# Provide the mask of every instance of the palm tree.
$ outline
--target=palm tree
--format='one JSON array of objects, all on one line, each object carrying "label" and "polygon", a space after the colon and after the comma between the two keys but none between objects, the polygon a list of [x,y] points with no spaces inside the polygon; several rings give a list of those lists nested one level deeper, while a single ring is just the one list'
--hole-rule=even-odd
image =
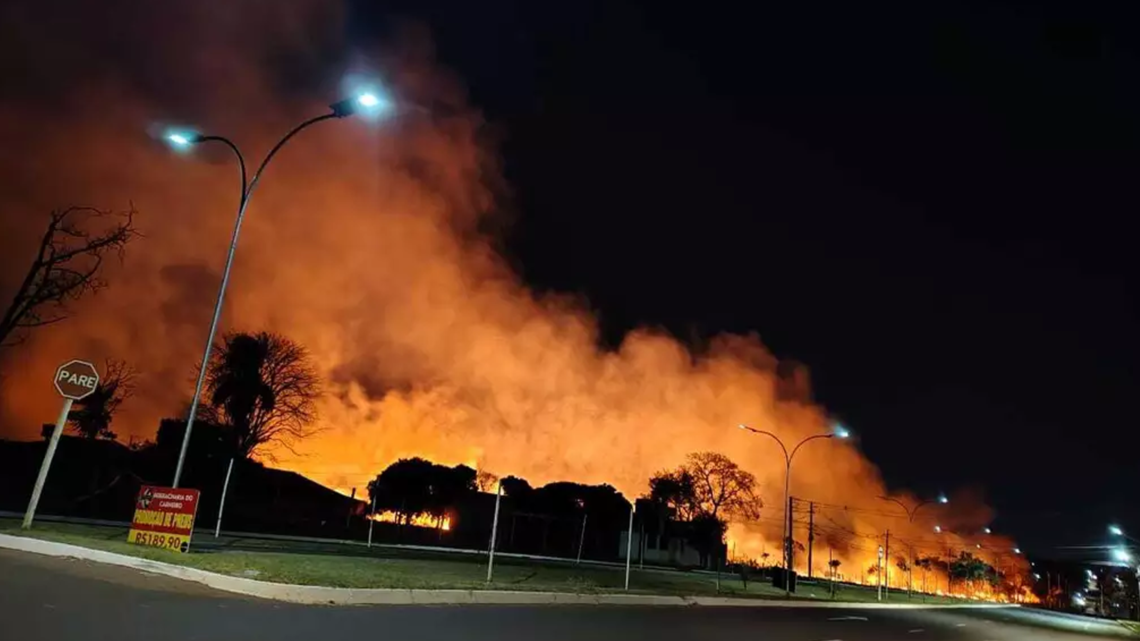
[{"label": "palm tree", "polygon": [[236,455],[247,458],[257,450],[271,443],[289,447],[292,442],[309,434],[308,425],[315,419],[315,402],[320,394],[320,383],[304,348],[283,336],[266,332],[228,334],[216,348],[207,373],[207,386],[211,405],[218,414],[221,423],[230,429],[233,449]]}]

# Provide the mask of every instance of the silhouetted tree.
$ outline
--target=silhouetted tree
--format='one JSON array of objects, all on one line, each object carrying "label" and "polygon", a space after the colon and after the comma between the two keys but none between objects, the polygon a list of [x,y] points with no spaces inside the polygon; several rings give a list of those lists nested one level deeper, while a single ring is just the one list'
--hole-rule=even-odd
[{"label": "silhouetted tree", "polygon": [[401,459],[390,465],[368,484],[369,498],[375,497],[377,510],[396,512],[401,523],[407,523],[413,516],[426,513],[440,518],[466,494],[475,491],[476,470],[464,465],[449,468],[417,457],[408,459]]},{"label": "silhouetted tree", "polygon": [[678,521],[691,521],[701,514],[708,514],[720,518],[725,516],[751,520],[758,518],[762,503],[755,492],[756,480],[752,474],[742,469],[724,455],[712,452],[700,452],[687,455],[685,464],[675,470],[659,472],[650,478],[650,499],[659,504],[669,507]]},{"label": "silhouetted tree", "polygon": [[727,527],[725,522],[711,513],[700,513],[688,523],[688,542],[701,554],[701,565],[707,567],[709,561],[713,554],[717,553],[724,542],[724,537]]},{"label": "silhouetted tree", "polygon": [[94,293],[107,286],[101,275],[104,258],[114,253],[121,257],[127,245],[138,233],[133,224],[134,209],[120,215],[91,207],[74,206],[51,212],[47,226],[24,278],[17,287],[6,310],[0,318],[0,347],[17,344],[27,337],[21,332],[61,321],[69,317],[71,304],[88,294]]},{"label": "silhouetted tree", "polygon": [[650,478],[649,483],[650,489],[649,498],[651,502],[661,507],[660,514],[668,518],[680,521],[688,521],[701,512],[694,488],[693,476],[683,467],[676,470],[659,472]]},{"label": "silhouetted tree", "polygon": [[490,472],[483,470],[478,470],[476,476],[476,486],[479,491],[486,492],[492,492],[496,491],[499,480],[498,476]]},{"label": "silhouetted tree", "polygon": [[110,427],[115,414],[126,399],[134,394],[136,372],[124,360],[108,359],[101,374],[99,383],[91,394],[75,403],[75,407],[69,414],[68,423],[76,432],[89,439],[102,438],[112,440],[117,437]]},{"label": "silhouetted tree", "polygon": [[688,455],[684,468],[692,478],[695,499],[702,512],[715,517],[721,516],[722,509],[727,515],[744,519],[753,520],[758,519],[762,502],[755,493],[756,479],[752,474],[742,469],[724,455],[712,452],[701,452]]},{"label": "silhouetted tree", "polygon": [[522,478],[511,475],[501,479],[501,483],[504,495],[517,499],[521,499],[533,491],[529,482]]},{"label": "silhouetted tree", "polygon": [[316,416],[316,401],[321,393],[320,381],[305,349],[288,338],[278,334],[261,332],[255,334],[230,332],[214,349],[207,372],[207,389],[209,402],[217,413],[219,423],[232,430],[236,456],[247,458],[255,452],[265,453],[266,445],[279,445],[289,448],[295,441],[311,434],[310,426]]}]

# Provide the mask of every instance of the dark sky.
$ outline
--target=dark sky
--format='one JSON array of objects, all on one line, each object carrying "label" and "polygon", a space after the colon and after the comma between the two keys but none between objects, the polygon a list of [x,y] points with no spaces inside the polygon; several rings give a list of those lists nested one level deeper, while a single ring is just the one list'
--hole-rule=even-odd
[{"label": "dark sky", "polygon": [[1136,287],[1134,241],[1139,108],[1136,11],[1084,1],[1036,8],[944,2],[638,3],[631,0],[475,3],[422,1],[358,4],[351,27],[361,41],[383,39],[389,15],[412,16],[430,25],[442,60],[468,82],[473,101],[503,133],[505,166],[517,211],[506,249],[531,286],[583,293],[597,309],[609,341],[638,324],[657,325],[694,342],[721,331],[756,332],[778,355],[810,366],[818,400],[862,433],[862,446],[892,484],[931,493],[980,483],[1002,515],[996,525],[1038,549],[1100,537],[1108,518],[1140,523],[1134,507],[1136,427],[1131,400],[1137,388]]}]

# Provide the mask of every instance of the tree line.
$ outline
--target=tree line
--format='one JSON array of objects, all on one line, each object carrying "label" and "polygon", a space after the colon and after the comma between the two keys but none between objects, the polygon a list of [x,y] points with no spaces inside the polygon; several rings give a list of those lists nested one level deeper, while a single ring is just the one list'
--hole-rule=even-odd
[{"label": "tree line", "polygon": [[[492,474],[463,465],[448,467],[420,458],[405,458],[392,463],[368,483],[368,496],[376,511],[394,513],[398,523],[407,524],[416,516],[427,515],[441,519],[468,495],[478,491],[495,492],[500,485],[503,495],[510,498],[515,511],[578,522],[586,515],[594,526],[614,530],[626,528],[631,502],[610,484],[590,485],[566,481],[552,482],[536,488],[523,478],[511,475],[500,479]],[[763,504],[758,496],[756,478],[722,454],[711,452],[691,453],[678,468],[658,472],[648,479],[649,492],[635,499],[642,532],[647,536],[660,536],[684,539],[702,555],[702,562],[721,551],[729,520],[756,520]]]}]

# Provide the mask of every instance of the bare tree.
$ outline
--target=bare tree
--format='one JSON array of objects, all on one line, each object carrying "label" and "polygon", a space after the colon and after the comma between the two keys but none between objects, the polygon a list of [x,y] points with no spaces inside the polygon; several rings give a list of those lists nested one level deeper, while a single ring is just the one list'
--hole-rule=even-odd
[{"label": "bare tree", "polygon": [[23,280],[17,288],[8,307],[0,320],[0,346],[10,346],[26,339],[25,331],[64,320],[69,316],[71,303],[106,286],[101,274],[104,258],[113,253],[121,257],[128,243],[139,234],[133,225],[134,209],[120,214],[89,207],[74,206],[51,212],[47,227],[41,239],[35,256]]},{"label": "bare tree", "polygon": [[491,472],[480,469],[477,472],[475,481],[477,489],[482,492],[488,492],[497,491],[499,477]]},{"label": "bare tree", "polygon": [[116,434],[109,429],[114,416],[123,402],[134,394],[136,371],[124,361],[115,359],[108,359],[98,385],[90,395],[76,402],[76,408],[69,413],[68,421],[72,428],[88,439],[101,438],[111,440],[116,439]]},{"label": "bare tree", "polygon": [[290,448],[294,442],[314,433],[310,426],[316,417],[316,401],[321,393],[321,383],[305,349],[285,336],[267,332],[253,333],[229,333],[214,349],[207,373],[207,391],[220,423],[230,431],[236,456],[248,457],[257,452],[271,456],[265,446],[272,444]]},{"label": "bare tree", "polygon": [[722,510],[730,516],[750,520],[758,519],[762,503],[756,492],[756,480],[753,474],[742,469],[735,463],[722,454],[711,452],[699,452],[688,455],[683,469],[692,479],[692,485],[695,501],[705,513],[717,518]]}]

